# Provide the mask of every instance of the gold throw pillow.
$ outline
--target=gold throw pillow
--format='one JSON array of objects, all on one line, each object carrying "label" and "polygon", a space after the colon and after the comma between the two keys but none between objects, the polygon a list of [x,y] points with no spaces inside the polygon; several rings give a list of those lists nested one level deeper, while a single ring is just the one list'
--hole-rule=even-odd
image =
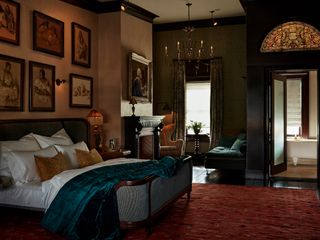
[{"label": "gold throw pillow", "polygon": [[98,153],[96,149],[92,149],[90,152],[78,149],[75,149],[76,153],[76,155],[79,165],[81,168],[84,167],[98,163],[103,161],[103,159],[99,153]]},{"label": "gold throw pillow", "polygon": [[34,156],[36,165],[37,165],[38,171],[41,181],[44,181],[50,179],[57,174],[64,171],[70,169],[70,165],[68,161],[60,151],[58,154],[52,157],[48,157]]}]

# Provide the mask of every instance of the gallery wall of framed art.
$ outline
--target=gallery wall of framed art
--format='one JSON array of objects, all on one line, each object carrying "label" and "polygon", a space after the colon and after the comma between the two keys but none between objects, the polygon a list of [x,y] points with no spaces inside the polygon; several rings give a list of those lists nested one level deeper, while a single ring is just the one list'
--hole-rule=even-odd
[{"label": "gallery wall of framed art", "polygon": [[[7,118],[11,116],[14,118],[18,115],[30,117],[52,116],[84,116],[88,113],[84,106],[77,107],[76,105],[71,108],[69,102],[70,94],[69,90],[70,86],[69,76],[71,72],[92,78],[91,89],[95,88],[98,73],[97,64],[92,59],[96,59],[97,49],[91,50],[91,43],[97,44],[97,33],[96,14],[57,0],[47,0],[45,5],[42,0],[34,0],[27,4],[23,1],[15,0],[0,0],[0,13],[4,11],[2,19],[13,19],[6,22],[0,20],[0,46],[1,50],[0,61],[0,109],[2,116]],[[2,84],[1,73],[10,68],[14,77],[15,87],[10,87],[12,99],[8,99],[8,94],[3,94],[4,90],[8,91],[9,87]],[[47,93],[39,91],[38,84],[42,74],[49,82]],[[81,55],[80,50],[73,55],[72,46],[83,50]],[[94,94],[88,106],[94,106]],[[56,79],[65,80],[58,87]],[[4,17],[5,12],[10,17]],[[78,37],[73,38],[73,34]]]}]

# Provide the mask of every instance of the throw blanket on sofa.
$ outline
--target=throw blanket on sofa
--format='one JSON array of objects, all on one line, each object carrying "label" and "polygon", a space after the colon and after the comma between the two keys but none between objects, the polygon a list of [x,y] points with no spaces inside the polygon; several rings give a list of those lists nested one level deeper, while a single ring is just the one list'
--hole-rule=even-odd
[{"label": "throw blanket on sofa", "polygon": [[97,168],[81,174],[73,178],[62,187],[46,212],[42,221],[42,225],[46,228],[54,232],[61,233],[71,239],[119,239],[120,235],[119,220],[116,194],[114,186],[123,180],[135,180],[144,178],[153,175],[163,177],[171,177],[174,173],[177,167],[177,163],[182,164],[172,157],[167,156],[157,161],[152,161],[138,162]]}]

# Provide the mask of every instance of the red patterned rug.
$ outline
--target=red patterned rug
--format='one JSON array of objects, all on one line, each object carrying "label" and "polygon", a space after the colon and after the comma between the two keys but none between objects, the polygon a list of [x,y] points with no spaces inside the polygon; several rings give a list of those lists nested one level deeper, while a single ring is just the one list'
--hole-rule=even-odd
[{"label": "red patterned rug", "polygon": [[[244,240],[251,239],[268,239],[313,240],[320,239],[320,203],[314,190],[301,190],[278,188],[225,185],[211,184],[193,184],[193,190],[189,201],[184,197],[180,199],[154,224],[152,234],[148,236],[145,229],[132,230],[125,233],[125,240],[141,240],[145,239],[156,240],[180,240],[231,239]],[[38,212],[0,208],[0,240],[20,239],[44,240],[48,239],[57,240],[62,238],[43,229],[40,225],[42,214]]]},{"label": "red patterned rug", "polygon": [[155,240],[194,240],[217,239],[231,239],[242,240],[254,239],[256,240],[267,239],[313,240],[320,239],[320,201],[317,199],[316,192],[312,190],[302,190],[278,188],[242,186],[209,184],[193,184],[193,189],[189,203],[186,198],[179,199],[165,216],[154,226],[152,234],[147,237],[146,232],[142,229],[131,231],[125,237],[126,240],[140,240],[144,239]]}]

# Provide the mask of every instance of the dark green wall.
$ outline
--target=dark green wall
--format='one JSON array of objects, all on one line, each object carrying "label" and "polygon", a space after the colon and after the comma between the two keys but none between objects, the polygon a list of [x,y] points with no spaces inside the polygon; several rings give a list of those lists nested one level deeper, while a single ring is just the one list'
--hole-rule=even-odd
[{"label": "dark green wall", "polygon": [[[246,39],[246,24],[220,26],[213,28],[196,28],[191,38],[199,41],[204,39],[204,42],[214,46],[216,57],[222,57],[223,63],[224,93],[224,129],[233,129],[246,128]],[[162,114],[161,107],[163,102],[168,102],[171,108],[173,104],[173,80],[172,59],[176,57],[176,42],[185,39],[185,33],[181,30],[175,30],[173,31],[164,31],[154,32],[153,39],[153,46],[154,50],[153,55],[153,85],[153,107],[155,115]],[[168,45],[169,58],[164,58],[164,46]]]}]

